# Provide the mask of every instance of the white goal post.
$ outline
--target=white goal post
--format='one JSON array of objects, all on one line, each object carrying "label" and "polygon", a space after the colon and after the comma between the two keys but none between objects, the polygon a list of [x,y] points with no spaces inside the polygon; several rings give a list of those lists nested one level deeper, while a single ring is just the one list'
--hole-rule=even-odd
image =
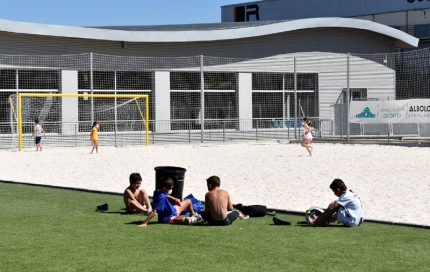
[{"label": "white goal post", "polygon": [[[16,130],[18,141],[18,149],[21,151],[23,147],[23,133],[31,134],[34,119],[39,119],[46,133],[55,135],[58,145],[62,140],[64,134],[64,141],[70,141],[70,134],[81,134],[83,139],[88,141],[89,137],[89,129],[94,121],[100,122],[102,128],[101,133],[107,138],[115,138],[115,147],[118,134],[130,138],[137,134],[145,138],[145,145],[147,146],[149,142],[149,106],[148,95],[140,94],[89,94],[85,93],[81,94],[35,93],[18,93],[10,96],[11,109],[16,123]],[[23,125],[26,125],[26,131],[23,132]]]}]

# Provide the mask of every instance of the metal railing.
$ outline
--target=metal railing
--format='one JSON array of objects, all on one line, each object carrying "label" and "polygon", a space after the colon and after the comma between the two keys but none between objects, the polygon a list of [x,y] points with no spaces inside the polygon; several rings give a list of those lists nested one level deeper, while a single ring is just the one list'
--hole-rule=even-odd
[{"label": "metal railing", "polygon": [[[280,141],[299,140],[302,131],[301,120],[297,121],[296,131],[293,118],[288,122],[280,123],[281,119],[263,119],[242,120],[232,119],[227,120],[213,119],[205,119],[203,130],[195,119],[184,119],[160,121],[149,121],[149,144],[196,143],[242,141],[261,141],[276,140]],[[352,140],[377,139],[389,142],[396,139],[419,140],[427,140],[430,136],[430,124],[351,124]],[[63,123],[57,123],[51,122],[42,124],[46,133],[47,137],[42,139],[42,146],[65,147],[91,146],[90,135],[91,122]],[[114,122],[100,122],[99,145],[104,146],[122,146],[145,145],[146,138],[144,125],[142,121],[118,121],[116,127],[120,130],[115,131]],[[334,119],[313,117],[309,118],[312,122],[312,134],[316,140],[346,141],[346,134],[336,134]],[[16,132],[16,124],[4,123],[0,125],[0,149],[17,149],[18,143]],[[34,146],[34,139],[31,138],[33,123],[23,123],[23,148],[30,148]]]},{"label": "metal railing", "polygon": [[[261,119],[243,120],[231,119],[227,120],[213,119],[205,119],[203,130],[195,119],[178,119],[180,120],[150,121],[149,144],[190,143],[242,141],[287,140],[298,139],[302,128],[299,124],[295,134],[294,119],[284,125],[279,126],[274,119]],[[89,138],[91,127],[91,122],[61,123],[50,122],[42,124],[47,136],[42,139],[43,146],[90,146],[91,142]],[[99,144],[106,146],[121,146],[144,145],[146,140],[144,124],[140,121],[118,121],[116,128],[112,122],[100,122]],[[12,124],[0,124],[0,148],[17,148],[16,123]],[[333,133],[333,122],[329,119],[314,118],[314,135],[317,139]],[[23,126],[23,148],[29,148],[34,146],[34,139],[31,138],[34,123],[26,122]]]}]

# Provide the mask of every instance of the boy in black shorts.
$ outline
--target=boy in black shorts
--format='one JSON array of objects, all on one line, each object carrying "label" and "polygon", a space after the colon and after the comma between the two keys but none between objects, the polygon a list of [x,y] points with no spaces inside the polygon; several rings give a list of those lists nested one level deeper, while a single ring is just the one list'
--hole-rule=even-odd
[{"label": "boy in black shorts", "polygon": [[42,127],[39,123],[39,121],[37,118],[34,122],[35,124],[33,132],[31,136],[32,138],[35,136],[36,151],[42,151],[42,148],[40,144],[41,139],[42,135],[46,138],[46,135]]}]

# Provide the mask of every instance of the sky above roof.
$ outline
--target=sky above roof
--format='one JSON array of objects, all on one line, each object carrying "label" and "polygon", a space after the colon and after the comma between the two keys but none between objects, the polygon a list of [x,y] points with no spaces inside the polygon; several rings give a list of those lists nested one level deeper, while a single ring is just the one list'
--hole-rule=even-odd
[{"label": "sky above roof", "polygon": [[2,1],[0,9],[0,19],[35,23],[74,26],[114,26],[137,25],[158,25],[181,24],[216,23],[221,22],[221,6],[247,2],[249,1],[231,0],[121,0],[21,0]]}]

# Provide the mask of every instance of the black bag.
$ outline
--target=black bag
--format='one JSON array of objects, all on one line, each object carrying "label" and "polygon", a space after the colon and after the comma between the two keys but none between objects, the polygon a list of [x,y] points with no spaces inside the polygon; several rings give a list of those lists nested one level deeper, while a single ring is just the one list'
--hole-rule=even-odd
[{"label": "black bag", "polygon": [[251,205],[249,206],[243,206],[241,210],[244,214],[248,215],[251,217],[262,217],[266,215],[267,213],[267,207],[263,205]]}]

